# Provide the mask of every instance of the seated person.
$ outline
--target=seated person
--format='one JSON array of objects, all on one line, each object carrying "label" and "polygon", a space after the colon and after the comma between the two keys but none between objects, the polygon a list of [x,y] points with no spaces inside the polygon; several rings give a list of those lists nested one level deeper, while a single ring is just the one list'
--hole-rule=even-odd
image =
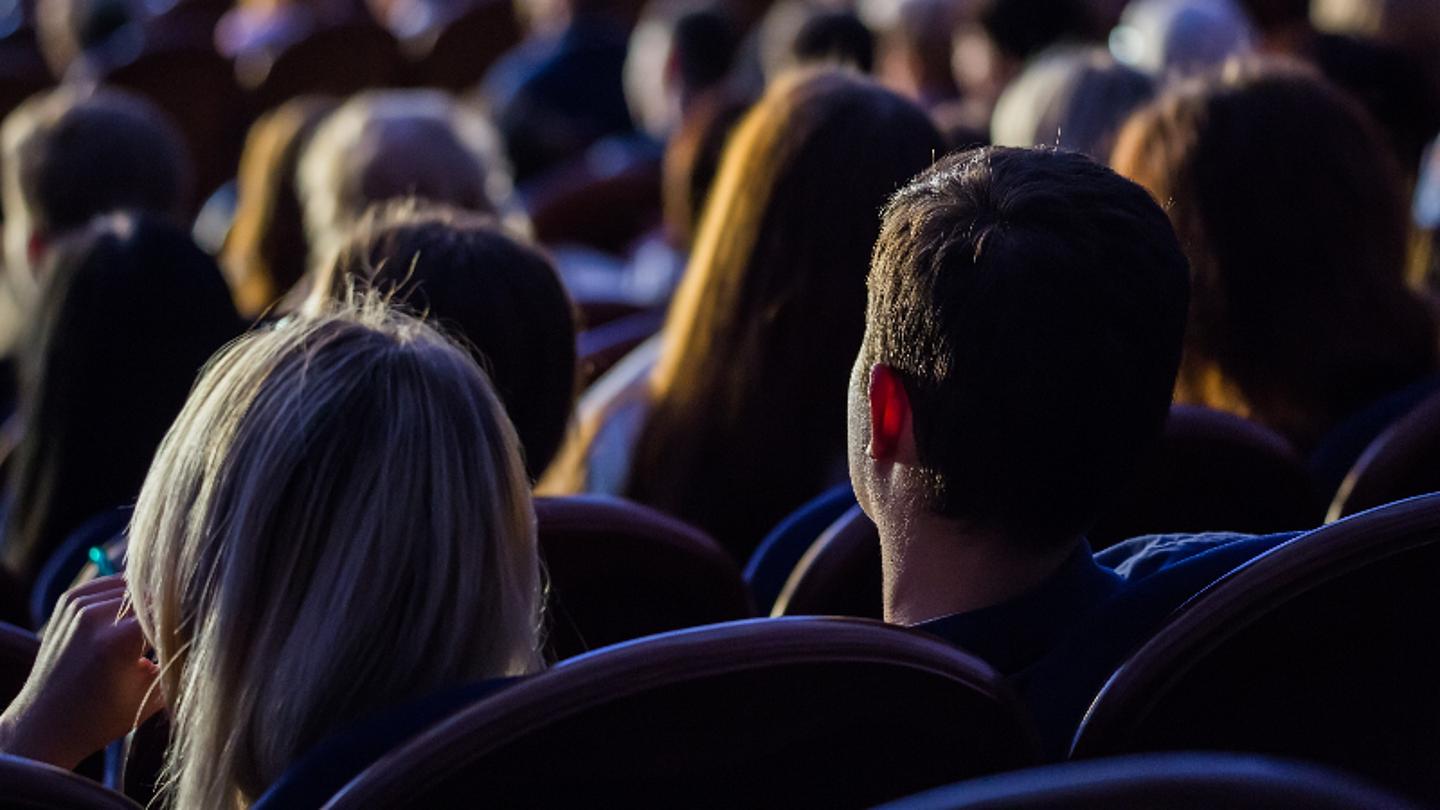
[{"label": "seated person", "polygon": [[88,230],[62,241],[50,251],[43,273],[46,277],[21,362],[20,437],[4,483],[8,509],[0,525],[0,562],[20,583],[30,583],[65,539],[98,513],[134,503],[156,450],[208,358],[242,331],[219,267],[180,228],[146,216],[118,215],[97,219]]},{"label": "seated person", "polygon": [[399,201],[373,210],[344,244],[334,264],[318,272],[308,307],[322,310],[355,286],[371,289],[459,337],[486,370],[515,427],[531,478],[538,477],[551,462],[565,435],[578,383],[573,307],[549,259],[537,249],[507,234],[491,218],[450,208]]},{"label": "seated person", "polygon": [[[1077,153],[989,147],[948,157],[901,190],[886,208],[871,270],[866,335],[852,374],[849,405],[851,478],[861,506],[877,525],[882,549],[884,618],[943,636],[1017,678],[1051,744],[1062,745],[1109,671],[1174,608],[1209,582],[1284,539],[1217,535],[1139,539],[1093,558],[1084,534],[1162,430],[1180,357],[1188,302],[1188,265],[1164,213],[1143,189]],[[1050,655],[1065,654],[1053,681],[1026,678],[1051,669]],[[1115,621],[1104,621],[1110,605],[1124,605]]]},{"label": "seated person", "polygon": [[[470,356],[422,322],[368,302],[317,316],[289,318],[232,343],[208,366],[156,457],[134,513],[126,574],[94,580],[67,593],[44,637],[35,668],[21,693],[0,717],[0,751],[71,768],[165,704],[171,717],[164,802],[176,808],[248,807],[317,743],[400,704],[536,670],[542,592],[532,503],[515,436],[483,371]],[[140,655],[153,646],[154,662]]]},{"label": "seated person", "polygon": [[0,357],[8,356],[23,330],[37,292],[37,274],[50,247],[64,236],[84,228],[95,216],[123,210],[178,217],[189,190],[191,168],[182,137],[161,111],[142,98],[114,90],[93,91],[64,86],[30,98],[6,116],[0,128],[0,197],[3,201],[4,268],[0,275]]},{"label": "seated person", "polygon": [[[878,226],[876,214],[893,191],[930,163],[943,146],[935,127],[919,107],[865,79],[837,70],[795,72],[777,82],[743,118],[725,146],[684,277],[657,342],[636,350],[657,355],[651,372],[639,373],[583,419],[543,482],[547,495],[580,492],[620,495],[665,511],[706,531],[739,560],[745,560],[769,529],[799,505],[845,477],[844,395],[849,368],[864,329],[865,280]],[[612,371],[619,380],[632,373],[628,358]]]},{"label": "seated person", "polygon": [[372,204],[406,196],[495,215],[506,213],[511,202],[511,179],[497,134],[480,111],[436,90],[380,90],[357,94],[325,118],[318,126],[301,153],[296,182],[311,254],[310,267],[322,267],[330,262],[349,231]]},{"label": "seated person", "polygon": [[[1229,411],[1280,432],[1306,455],[1326,450],[1333,431],[1440,370],[1435,320],[1405,281],[1409,228],[1401,173],[1373,121],[1360,105],[1307,70],[1263,64],[1230,67],[1217,78],[1175,86],[1133,116],[1122,130],[1110,162],[1117,171],[1147,188],[1166,208],[1192,267],[1192,297],[1184,357],[1175,394],[1178,401]],[[1369,420],[1368,434],[1351,441],[1349,457],[1328,462],[1318,476],[1334,486],[1387,419]]]}]

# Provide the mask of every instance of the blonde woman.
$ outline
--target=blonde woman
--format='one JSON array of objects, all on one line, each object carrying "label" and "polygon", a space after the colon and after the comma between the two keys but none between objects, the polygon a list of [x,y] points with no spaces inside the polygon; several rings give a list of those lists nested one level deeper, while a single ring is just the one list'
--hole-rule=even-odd
[{"label": "blonde woman", "polygon": [[[367,304],[281,324],[242,338],[213,358],[160,449],[141,493],[130,531],[127,583],[109,576],[70,591],[58,609],[29,682],[0,719],[0,749],[68,767],[128,730],[163,700],[172,718],[166,789],[170,807],[238,808],[250,805],[306,751],[341,730],[398,704],[467,683],[532,672],[539,667],[540,576],[529,488],[513,431],[486,377],[469,355],[417,320]],[[153,647],[156,664],[140,654]]]}]

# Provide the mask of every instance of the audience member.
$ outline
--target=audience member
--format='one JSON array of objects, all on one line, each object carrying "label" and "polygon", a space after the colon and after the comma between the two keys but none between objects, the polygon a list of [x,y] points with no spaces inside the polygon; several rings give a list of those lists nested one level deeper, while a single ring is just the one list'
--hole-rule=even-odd
[{"label": "audience member", "polygon": [[829,66],[848,68],[867,74],[874,68],[875,37],[854,12],[844,11],[818,11],[805,20],[791,45],[787,68]]},{"label": "audience member", "polygon": [[952,67],[952,34],[975,4],[975,0],[903,0],[892,7],[893,19],[887,20],[878,44],[877,77],[885,84],[919,103],[928,109],[961,98]]},{"label": "audience member", "polygon": [[[483,373],[469,357],[421,322],[369,306],[288,321],[243,337],[212,361],[159,450],[135,510],[125,578],[100,578],[67,593],[51,623],[30,680],[0,721],[0,749],[70,769],[164,703],[171,717],[165,792],[172,807],[247,807],[312,747],[338,731],[407,701],[537,669],[541,584],[532,507],[514,435]],[[154,647],[155,662],[139,657],[146,644]]]},{"label": "audience member", "polygon": [[996,145],[1025,147],[1047,145],[1078,151],[1103,162],[1108,159],[1117,133],[1131,112],[1154,96],[1155,82],[1143,73],[1114,61],[1101,47],[1079,48],[1061,48],[1037,57],[1001,96],[996,105],[991,122],[991,142]]},{"label": "audience member", "polygon": [[778,82],[740,124],[726,148],[685,276],[668,316],[654,372],[585,426],[559,462],[547,488],[611,492],[659,507],[706,529],[741,560],[780,517],[842,476],[844,437],[841,430],[846,370],[863,328],[864,276],[877,227],[875,213],[894,189],[931,161],[941,148],[940,137],[921,109],[868,81],[840,71],[795,74]]},{"label": "audience member", "polygon": [[724,5],[690,0],[655,0],[647,8],[631,37],[624,69],[625,90],[628,106],[637,125],[654,139],[665,140],[676,131],[694,104],[724,83],[735,57],[739,36],[735,21]]},{"label": "audience member", "polygon": [[344,244],[335,263],[319,271],[307,308],[321,311],[355,287],[375,291],[395,305],[426,317],[461,341],[486,371],[515,428],[530,476],[535,479],[547,468],[565,435],[576,392],[577,372],[573,307],[552,264],[542,252],[506,234],[491,218],[444,207],[420,207],[406,200],[372,211]]},{"label": "audience member", "polygon": [[534,19],[530,38],[500,59],[487,73],[479,92],[491,111],[514,169],[517,182],[524,183],[584,153],[588,147],[607,136],[627,134],[635,130],[625,96],[623,76],[628,44],[626,22],[603,0],[557,0],[529,3]]},{"label": "audience member", "polygon": [[[861,504],[880,532],[885,620],[915,626],[952,641],[1021,681],[1069,646],[1060,671],[1096,690],[1124,654],[1196,590],[1282,538],[1246,539],[1231,535],[1141,538],[1093,557],[1084,534],[1159,436],[1168,409],[1185,331],[1188,277],[1185,257],[1164,213],[1143,189],[1075,152],[994,147],[951,156],[910,183],[887,205],[870,275],[865,337],[851,376],[849,406],[850,477]],[[1080,700],[1057,710],[1066,722],[1044,728],[1049,743],[1065,742],[1090,696],[1063,692]],[[1049,682],[1035,685],[1042,727],[1054,718]],[[1103,621],[1106,605],[1129,602],[1123,621]]]},{"label": "audience member", "polygon": [[47,263],[45,280],[21,366],[20,438],[8,481],[9,512],[4,527],[3,564],[17,580],[28,583],[68,534],[102,511],[134,502],[153,454],[208,357],[240,332],[239,322],[218,267],[180,229],[152,219],[119,215],[99,220],[88,229],[56,245]]},{"label": "audience member", "polygon": [[[1325,77],[1360,101],[1382,126],[1408,178],[1416,176],[1422,149],[1440,129],[1440,44],[1429,34],[1428,60],[1403,49],[1397,41],[1375,39],[1382,19],[1396,20],[1386,11],[1408,5],[1404,2],[1318,2],[1315,6],[1316,16],[1327,20],[1340,31],[1320,31],[1312,24],[1309,0],[1240,0],[1257,24],[1261,49],[1269,54],[1303,59],[1315,65]],[[1440,24],[1440,7],[1422,0],[1412,6],[1430,17],[1430,26]],[[1424,40],[1426,24],[1409,26]],[[1424,68],[1429,61],[1434,72],[1428,79]]]},{"label": "audience member", "polygon": [[982,0],[980,7],[962,21],[955,33],[953,61],[962,95],[972,103],[979,105],[987,112],[1003,90],[1019,73],[1031,58],[1054,45],[1067,43],[1083,38],[1088,21],[1084,0]]},{"label": "audience member", "polygon": [[1216,68],[1232,57],[1251,54],[1256,39],[1252,24],[1241,8],[1232,0],[1135,0],[1125,8],[1120,24],[1110,36],[1111,50],[1118,60],[1156,77],[1169,78],[1201,74]]},{"label": "audience member", "polygon": [[257,318],[287,293],[305,275],[310,249],[296,186],[300,156],[322,119],[337,107],[337,102],[323,97],[298,97],[262,115],[250,128],[239,166],[236,210],[219,256],[239,312],[246,318]]},{"label": "audience member", "polygon": [[1112,161],[1117,170],[1143,185],[1164,202],[1193,267],[1193,297],[1177,399],[1235,412],[1280,431],[1304,451],[1312,450],[1341,419],[1436,370],[1436,330],[1431,316],[1405,284],[1408,213],[1395,163],[1368,116],[1356,104],[1318,78],[1295,68],[1234,66],[1216,79],[1178,87],[1133,117],[1120,136]]},{"label": "audience member", "polygon": [[371,204],[407,196],[482,213],[499,214],[506,210],[512,183],[496,134],[482,114],[442,92],[426,90],[364,92],[351,98],[321,123],[302,152],[298,172],[298,190],[310,245],[312,267],[323,267],[331,261],[342,238]]},{"label": "audience member", "polygon": [[47,248],[63,236],[86,225],[94,216],[119,210],[133,210],[176,216],[188,193],[190,169],[182,138],[160,111],[144,100],[115,90],[90,91],[64,86],[32,98],[10,113],[0,125],[0,194],[4,210],[4,276],[0,298],[8,298],[18,318],[0,318],[0,355],[8,354],[23,327],[36,292],[36,269],[43,265]]}]

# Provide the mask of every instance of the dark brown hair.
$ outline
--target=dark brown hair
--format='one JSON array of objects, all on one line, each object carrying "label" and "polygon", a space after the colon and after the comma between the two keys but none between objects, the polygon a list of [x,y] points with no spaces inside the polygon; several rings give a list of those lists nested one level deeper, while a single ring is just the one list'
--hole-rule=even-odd
[{"label": "dark brown hair", "polygon": [[1427,310],[1404,283],[1408,220],[1398,169],[1370,119],[1355,103],[1314,75],[1289,65],[1231,65],[1224,74],[1177,88],[1134,116],[1122,132],[1111,161],[1118,170],[1146,186],[1167,208],[1193,267],[1193,297],[1184,361],[1177,390],[1179,399],[1237,412],[1271,426],[1307,449],[1343,417],[1436,367],[1435,328]]},{"label": "dark brown hair", "polygon": [[372,208],[343,245],[333,265],[317,273],[310,310],[329,300],[344,299],[350,287],[370,288],[390,298],[393,303],[430,320],[466,345],[490,376],[518,434],[532,481],[548,466],[563,439],[574,400],[577,379],[574,309],[548,256],[505,232],[491,217],[438,205],[398,201]]}]

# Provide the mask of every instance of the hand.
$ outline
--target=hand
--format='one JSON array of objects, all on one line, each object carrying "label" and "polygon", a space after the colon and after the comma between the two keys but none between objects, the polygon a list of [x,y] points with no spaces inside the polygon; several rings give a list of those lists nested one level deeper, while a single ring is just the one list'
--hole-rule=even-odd
[{"label": "hand", "polygon": [[0,717],[0,751],[43,761],[69,770],[161,709],[157,665],[143,657],[147,645],[135,616],[127,610],[122,616],[126,586],[122,574],[95,579],[65,592],[45,630],[36,662],[20,693]]}]

